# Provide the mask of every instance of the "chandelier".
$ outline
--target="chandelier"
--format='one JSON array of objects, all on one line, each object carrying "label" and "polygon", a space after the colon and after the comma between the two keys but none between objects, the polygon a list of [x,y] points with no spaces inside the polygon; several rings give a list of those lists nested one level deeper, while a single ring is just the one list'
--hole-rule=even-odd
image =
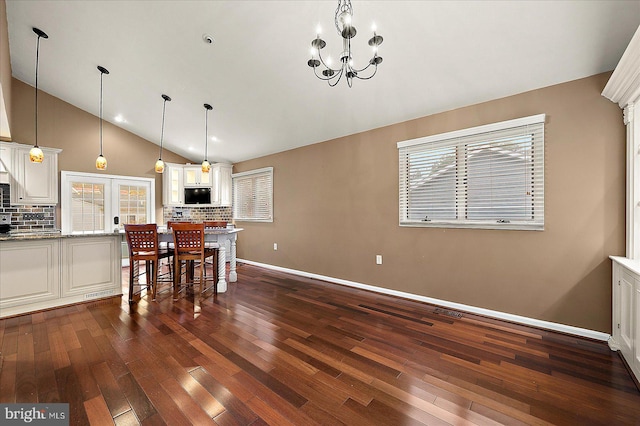
[{"label": "chandelier", "polygon": [[[330,61],[323,59],[320,51],[326,46],[326,42],[320,38],[318,33],[315,39],[311,43],[311,58],[307,63],[309,67],[313,68],[315,74],[319,79],[324,80],[332,87],[338,84],[344,74],[347,81],[348,86],[351,87],[354,78],[365,80],[372,78],[377,73],[377,67],[383,60],[377,53],[378,47],[383,41],[383,36],[377,35],[374,28],[373,37],[367,42],[374,50],[373,56],[365,67],[360,69],[355,68],[352,56],[351,47],[351,39],[355,37],[356,33],[356,28],[352,25],[353,9],[350,0],[339,0],[335,15],[335,27],[342,38],[343,45],[343,49],[340,55],[340,66],[336,69],[331,68]],[[318,70],[321,64],[324,68],[319,75]]]}]

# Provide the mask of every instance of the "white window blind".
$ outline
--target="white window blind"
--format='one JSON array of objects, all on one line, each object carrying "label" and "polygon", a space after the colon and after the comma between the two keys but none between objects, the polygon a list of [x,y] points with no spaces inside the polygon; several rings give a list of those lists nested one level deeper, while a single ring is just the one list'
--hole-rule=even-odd
[{"label": "white window blind", "polygon": [[264,168],[246,172],[238,173],[232,175],[233,185],[233,219],[243,221],[250,221],[273,222],[273,167]]},{"label": "white window blind", "polygon": [[544,229],[544,128],[545,114],[534,116],[457,131],[398,143],[400,195],[399,204],[400,226],[474,227],[496,229]]}]

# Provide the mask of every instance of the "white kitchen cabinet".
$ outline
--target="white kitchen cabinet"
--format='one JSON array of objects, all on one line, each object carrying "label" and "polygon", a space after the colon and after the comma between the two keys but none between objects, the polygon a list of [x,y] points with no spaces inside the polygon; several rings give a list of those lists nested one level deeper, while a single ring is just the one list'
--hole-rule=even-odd
[{"label": "white kitchen cabinet", "polygon": [[0,237],[0,318],[68,305],[106,297],[122,295],[122,281],[120,244],[122,240],[122,234],[87,234],[85,235],[42,235],[38,237]]},{"label": "white kitchen cabinet", "polygon": [[44,161],[41,163],[31,163],[29,157],[30,145],[12,144],[12,164],[10,170],[10,201],[12,205],[56,205],[58,202],[58,154],[62,151],[59,149],[47,148],[41,147],[44,154]]},{"label": "white kitchen cabinet", "polygon": [[185,187],[211,187],[211,173],[207,172],[203,172],[200,165],[194,166],[189,165],[183,167],[184,179],[183,183]]},{"label": "white kitchen cabinet", "polygon": [[217,163],[212,166],[213,183],[212,200],[212,204],[221,207],[228,207],[232,205],[232,164]]},{"label": "white kitchen cabinet", "polygon": [[612,349],[620,351],[635,376],[640,380],[640,262],[620,257],[610,257],[613,261],[613,275],[612,290],[613,308],[612,326],[613,330],[610,345]]},{"label": "white kitchen cabinet", "polygon": [[163,205],[168,206],[179,206],[184,204],[183,165],[170,163],[165,163],[165,169],[163,175]]},{"label": "white kitchen cabinet", "polygon": [[60,297],[60,270],[59,261],[60,257],[59,240],[55,239],[42,239],[16,242],[8,241],[0,241],[0,316],[4,317],[13,313],[20,313],[21,306],[34,306],[34,310],[48,306]]},{"label": "white kitchen cabinet", "polygon": [[5,144],[0,142],[0,184],[9,184],[9,174],[12,161],[12,149]]}]

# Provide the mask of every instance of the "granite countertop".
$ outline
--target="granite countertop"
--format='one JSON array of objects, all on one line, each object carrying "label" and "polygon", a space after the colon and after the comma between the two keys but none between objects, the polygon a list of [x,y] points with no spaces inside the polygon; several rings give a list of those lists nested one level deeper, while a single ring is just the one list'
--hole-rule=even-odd
[{"label": "granite countertop", "polygon": [[11,241],[34,240],[43,239],[66,238],[73,238],[92,237],[107,236],[122,235],[118,233],[87,234],[62,234],[60,230],[46,230],[48,231],[22,232],[12,232],[5,234],[0,234],[0,241]]}]

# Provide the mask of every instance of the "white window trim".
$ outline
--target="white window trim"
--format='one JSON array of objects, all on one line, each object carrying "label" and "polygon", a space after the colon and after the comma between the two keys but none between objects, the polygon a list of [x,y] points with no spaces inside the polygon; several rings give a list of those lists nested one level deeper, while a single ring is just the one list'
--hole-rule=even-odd
[{"label": "white window trim", "polygon": [[[273,211],[274,207],[273,200],[274,184],[273,167],[266,167],[258,169],[242,172],[232,174],[233,200],[233,219],[238,221],[251,222],[273,222]],[[270,202],[270,206],[269,217],[264,219],[244,218],[238,218],[236,208],[237,210],[238,204],[235,199],[236,195],[235,184],[237,178],[246,177],[265,173],[270,174],[271,184],[271,191],[269,195],[271,199]]]},{"label": "white window trim", "polygon": [[[545,123],[546,117],[545,113],[532,116],[526,117],[479,126],[403,141],[397,143],[397,148],[399,151],[403,148],[433,143],[485,133],[534,124]],[[455,228],[486,229],[515,230],[535,230],[539,231],[544,230],[544,211],[542,214],[541,223],[533,223],[526,221],[509,220],[509,223],[498,223],[494,221],[486,221],[436,220],[425,222],[403,221],[404,214],[402,202],[402,193],[399,193],[399,226],[404,227],[410,227]],[[543,140],[541,157],[544,162],[544,147],[545,143]],[[403,187],[402,177],[400,177],[400,192]],[[540,176],[544,179],[544,165]],[[402,167],[402,162],[399,162],[399,168]],[[544,189],[542,195],[544,203]]]}]

